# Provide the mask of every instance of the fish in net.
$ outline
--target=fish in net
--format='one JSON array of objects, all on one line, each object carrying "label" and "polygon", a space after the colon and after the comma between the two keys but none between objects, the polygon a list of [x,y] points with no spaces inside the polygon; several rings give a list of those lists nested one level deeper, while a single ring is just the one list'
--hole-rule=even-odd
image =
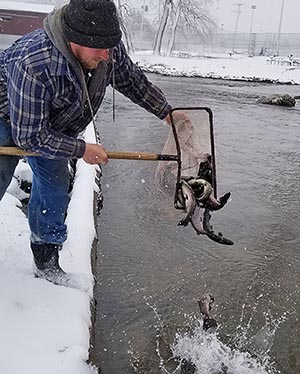
[{"label": "fish in net", "polygon": [[175,197],[174,202],[175,208],[183,211],[185,215],[179,222],[178,225],[187,226],[191,224],[197,234],[205,235],[214,241],[222,244],[231,245],[234,243],[229,239],[225,238],[222,233],[216,232],[210,222],[212,212],[222,209],[231,197],[229,192],[217,199],[217,185],[212,114],[209,108],[194,108],[192,109],[179,110],[175,109],[170,114],[172,127],[169,133],[165,144],[162,151],[163,154],[178,154],[178,159],[177,163],[173,161],[160,161],[156,169],[155,176],[157,182],[162,186],[167,188],[173,192]]}]

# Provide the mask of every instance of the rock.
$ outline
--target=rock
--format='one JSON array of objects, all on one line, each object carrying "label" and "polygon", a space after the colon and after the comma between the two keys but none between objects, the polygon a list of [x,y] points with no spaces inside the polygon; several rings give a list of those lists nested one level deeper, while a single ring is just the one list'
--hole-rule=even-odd
[{"label": "rock", "polygon": [[280,106],[290,107],[294,107],[296,103],[296,98],[291,96],[287,94],[273,94],[275,95],[267,96],[263,96],[256,101],[263,104],[277,105]]}]

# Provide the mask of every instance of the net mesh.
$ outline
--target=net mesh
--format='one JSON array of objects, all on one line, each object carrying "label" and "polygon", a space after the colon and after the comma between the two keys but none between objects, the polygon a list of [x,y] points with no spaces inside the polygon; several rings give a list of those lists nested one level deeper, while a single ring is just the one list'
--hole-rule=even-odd
[{"label": "net mesh", "polygon": [[[210,212],[217,211],[224,207],[230,197],[230,192],[217,199],[215,160],[213,139],[213,128],[211,110],[201,109],[193,109],[173,111],[172,115],[174,125],[176,130],[174,134],[171,128],[166,142],[162,150],[163,155],[173,155],[180,154],[181,163],[170,161],[160,161],[157,167],[155,176],[158,183],[163,187],[174,193],[174,202],[175,208],[180,209],[184,212],[184,216],[178,223],[178,225],[185,226],[191,225],[198,235],[202,234],[214,241],[221,244],[231,245],[234,243],[229,239],[225,238],[222,233],[214,231],[212,224],[210,222],[211,216]],[[175,137],[178,139],[179,147],[179,152],[177,152]]]},{"label": "net mesh", "polygon": [[[211,157],[212,148],[211,139],[211,135],[209,115],[205,110],[182,110],[173,112],[174,122],[178,138],[181,154],[181,175],[183,178],[196,177],[199,171],[199,167],[202,162],[207,162]],[[178,166],[176,162],[172,161],[160,161],[157,167],[155,175],[157,181],[163,186],[175,189],[177,177]],[[176,145],[172,129],[171,127],[165,144],[162,151],[163,154],[177,154]]]}]

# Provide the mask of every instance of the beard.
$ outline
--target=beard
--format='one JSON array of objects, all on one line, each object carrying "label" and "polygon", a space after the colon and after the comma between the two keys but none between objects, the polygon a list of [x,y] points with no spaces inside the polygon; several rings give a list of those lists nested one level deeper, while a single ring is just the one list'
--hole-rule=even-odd
[{"label": "beard", "polygon": [[99,61],[104,61],[101,59],[92,59],[88,60],[80,60],[81,65],[86,69],[90,70],[95,69],[96,69],[98,65],[101,62]]}]

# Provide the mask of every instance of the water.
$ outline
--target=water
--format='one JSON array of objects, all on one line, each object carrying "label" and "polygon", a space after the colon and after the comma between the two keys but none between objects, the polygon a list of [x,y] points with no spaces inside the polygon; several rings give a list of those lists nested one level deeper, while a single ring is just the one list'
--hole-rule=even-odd
[{"label": "water", "polygon": [[[256,104],[257,96],[278,93],[298,94],[298,86],[281,86],[215,80],[163,77],[151,75],[151,80],[160,86],[173,106],[208,106],[213,110],[214,118],[217,164],[218,190],[220,195],[228,191],[232,192],[232,200],[223,210],[213,213],[213,226],[235,242],[233,248],[219,245],[202,236],[197,236],[192,228],[177,227],[177,223],[183,214],[173,208],[173,196],[168,196],[159,189],[154,180],[155,162],[111,160],[103,169],[102,183],[104,198],[104,206],[98,221],[99,234],[96,296],[98,303],[96,326],[95,356],[103,374],[148,373],[162,373],[159,343],[165,362],[175,353],[187,358],[192,348],[192,358],[201,374],[215,373],[212,368],[225,363],[231,374],[265,373],[300,374],[300,349],[299,242],[299,207],[300,116],[299,105],[291,109]],[[99,116],[98,125],[103,145],[109,150],[161,152],[168,130],[167,126],[122,96],[117,96],[117,123],[111,121],[111,95],[108,96]],[[202,333],[200,316],[196,300],[204,292],[211,292],[217,300],[212,313],[219,324],[217,335],[209,336]]]}]

